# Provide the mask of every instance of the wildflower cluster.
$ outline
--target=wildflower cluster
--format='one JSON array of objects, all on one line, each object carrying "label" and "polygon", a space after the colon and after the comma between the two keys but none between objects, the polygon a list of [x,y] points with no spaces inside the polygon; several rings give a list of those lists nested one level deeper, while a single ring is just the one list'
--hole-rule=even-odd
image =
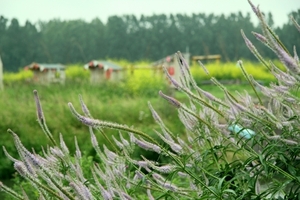
[{"label": "wildflower cluster", "polygon": [[[186,135],[170,131],[158,114],[152,104],[148,102],[149,109],[160,130],[152,130],[159,140],[154,139],[149,134],[121,124],[94,119],[80,95],[79,99],[83,114],[79,113],[74,107],[72,103],[68,104],[72,114],[81,122],[89,128],[91,143],[100,161],[90,165],[90,178],[83,171],[82,155],[75,137],[76,152],[71,154],[64,142],[61,134],[59,143],[55,141],[47,127],[40,100],[36,90],[34,94],[36,103],[38,121],[47,136],[52,144],[43,150],[43,155],[27,150],[22,144],[18,136],[12,130],[8,131],[12,136],[20,158],[14,158],[3,148],[6,155],[14,164],[16,171],[30,183],[37,193],[39,199],[157,199],[163,198],[178,199],[269,199],[283,198],[291,199],[300,198],[299,142],[299,99],[296,92],[299,86],[300,63],[295,48],[293,57],[266,23],[264,17],[259,8],[254,6],[249,0],[250,5],[261,22],[262,34],[254,33],[255,37],[273,51],[278,57],[286,68],[285,72],[276,67],[272,62],[265,61],[243,31],[241,32],[247,46],[264,66],[273,74],[278,81],[267,86],[259,84],[245,69],[241,60],[237,62],[243,74],[256,94],[252,97],[247,93],[233,93],[212,76],[211,81],[224,92],[224,99],[219,99],[207,91],[200,88],[192,77],[189,67],[180,52],[176,53],[182,74],[180,82],[174,79],[165,71],[171,82],[176,89],[186,94],[189,101],[187,105],[159,91],[159,95],[170,103],[178,112],[178,116],[186,129]],[[0,182],[0,189],[18,199],[30,199],[26,193],[19,194]],[[141,149],[152,152],[162,159],[152,160],[142,155],[137,158],[133,156],[136,151]],[[97,133],[103,134],[110,146],[100,146],[96,138]],[[119,137],[105,135],[105,128],[119,130]],[[292,18],[294,24],[299,31],[299,24]],[[209,75],[203,64],[201,65]]]}]

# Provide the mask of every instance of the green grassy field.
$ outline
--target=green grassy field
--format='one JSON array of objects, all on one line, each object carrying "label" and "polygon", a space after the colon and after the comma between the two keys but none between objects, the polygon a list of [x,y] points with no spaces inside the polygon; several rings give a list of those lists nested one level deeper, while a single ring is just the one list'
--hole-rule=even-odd
[{"label": "green grassy field", "polygon": [[[146,103],[149,101],[159,114],[168,128],[178,135],[184,135],[185,130],[177,115],[177,110],[171,105],[159,96],[157,91],[161,89],[166,93],[173,93],[176,99],[188,104],[188,98],[182,93],[178,91],[175,92],[165,87],[155,88],[152,94],[141,92],[137,94],[131,94],[122,87],[117,85],[109,84],[98,86],[87,84],[74,84],[43,86],[28,84],[19,84],[8,87],[0,94],[0,107],[3,108],[0,113],[0,145],[5,146],[9,153],[18,159],[11,135],[7,133],[7,129],[10,128],[19,135],[22,142],[28,148],[34,148],[38,153],[41,149],[41,146],[45,147],[50,143],[40,128],[36,118],[35,104],[32,91],[35,89],[38,90],[44,112],[48,125],[58,142],[59,133],[62,133],[65,141],[71,152],[75,152],[74,137],[76,137],[80,147],[85,156],[94,156],[95,153],[91,145],[89,132],[87,127],[74,118],[68,108],[67,103],[72,102],[76,109],[80,112],[80,107],[78,95],[81,94],[93,117],[98,119],[126,124],[155,137],[153,129],[159,130],[159,126],[154,121]],[[13,163],[7,159],[1,149],[0,154],[0,180],[9,185],[13,183],[8,180],[11,179],[14,172]],[[211,85],[203,85],[201,88],[212,93],[219,98],[223,98],[223,93],[217,86]],[[250,86],[246,85],[227,85],[228,90],[242,92],[245,90],[252,93]],[[106,135],[118,137],[119,132],[107,129],[104,131]],[[98,132],[97,136],[99,143],[109,145],[102,135]],[[151,156],[151,152],[142,152],[146,156]]]},{"label": "green grassy field", "polygon": [[[76,136],[82,149],[88,154],[92,154],[92,148],[90,144],[88,128],[82,124],[72,116],[67,105],[68,102],[72,102],[77,109],[80,110],[78,95],[81,94],[85,102],[88,106],[94,118],[126,124],[134,127],[147,133],[152,134],[154,129],[160,129],[154,121],[148,108],[147,103],[149,101],[161,116],[168,127],[179,135],[185,131],[177,116],[177,111],[163,99],[159,97],[158,92],[148,93],[140,93],[135,95],[131,95],[122,88],[110,84],[98,86],[94,86],[87,84],[75,84],[44,86],[20,84],[14,86],[6,87],[4,91],[0,94],[0,106],[2,109],[0,113],[0,145],[5,146],[14,156],[15,152],[12,137],[6,132],[9,128],[16,132],[20,137],[26,147],[32,147],[39,151],[41,146],[45,146],[48,142],[40,127],[36,120],[35,105],[32,92],[36,88],[39,93],[47,122],[49,128],[57,139],[61,132],[71,151],[74,151],[74,137]],[[12,163],[5,158],[2,151],[0,151],[0,158],[1,162],[0,173],[0,178],[10,178],[6,176],[13,172],[11,168]],[[217,86],[207,85],[202,88],[211,92],[222,99],[222,94]],[[251,88],[244,85],[240,86],[232,85],[227,87],[232,91],[236,90],[241,91],[245,89],[250,90]],[[187,98],[181,92],[176,92],[175,97],[181,101],[187,102]],[[106,135],[118,135],[117,131],[105,130]],[[99,133],[99,141],[106,142]],[[164,92],[168,93],[168,89],[161,87]],[[161,88],[154,88],[157,91]]]},{"label": "green grassy field", "polygon": [[[10,74],[11,77],[18,76],[18,80],[7,79],[7,84],[4,91],[0,93],[0,108],[2,108],[0,114],[0,145],[5,147],[12,156],[18,158],[11,135],[7,134],[7,129],[11,129],[19,135],[22,142],[28,148],[34,148],[36,152],[41,152],[41,146],[46,147],[49,142],[40,128],[36,118],[35,104],[32,91],[35,89],[38,90],[41,101],[48,126],[57,141],[61,132],[71,152],[75,152],[74,137],[76,137],[83,153],[87,156],[93,156],[95,153],[91,145],[89,132],[87,127],[74,118],[68,108],[67,103],[72,102],[76,109],[80,111],[80,107],[78,95],[82,95],[83,98],[94,118],[128,125],[133,127],[155,137],[153,129],[159,130],[159,126],[154,121],[147,105],[148,101],[152,104],[170,130],[178,135],[184,135],[185,129],[178,117],[176,109],[163,99],[159,97],[158,92],[160,90],[167,94],[172,94],[180,101],[188,104],[188,98],[182,93],[177,91],[173,91],[161,81],[150,76],[139,74],[135,72],[135,76],[126,82],[116,84],[110,83],[98,85],[90,85],[87,80],[80,82],[67,81],[65,85],[55,85],[43,86],[30,83],[24,81],[27,76]],[[11,179],[14,172],[13,163],[6,158],[2,150],[0,152],[0,180],[5,181]],[[201,77],[197,74],[198,70],[194,68],[195,78],[201,88],[213,94],[220,99],[224,98],[223,93],[218,87],[213,85],[201,84]],[[252,96],[254,93],[250,86],[245,84],[234,84],[232,85],[227,85],[228,90],[242,92],[246,89]],[[113,130],[104,130],[105,134],[109,137],[113,135],[117,137],[119,133]],[[98,141],[109,146],[109,145],[102,135],[97,133]],[[74,68],[73,74],[82,75],[79,68]],[[241,83],[242,77],[237,80]],[[149,152],[143,152],[144,155]]]},{"label": "green grassy field", "polygon": [[[5,145],[10,152],[15,152],[11,136],[7,132],[8,127],[16,132],[21,138],[25,146],[40,149],[41,145],[45,146],[48,142],[40,129],[39,125],[36,120],[35,107],[32,91],[36,88],[39,93],[43,107],[48,126],[57,139],[60,132],[63,134],[71,150],[74,150],[74,136],[76,136],[81,146],[87,151],[91,150],[88,129],[72,116],[67,105],[68,102],[72,102],[77,109],[80,110],[78,95],[81,94],[84,100],[89,107],[91,112],[95,118],[131,125],[150,133],[153,128],[158,128],[155,124],[146,105],[149,100],[162,116],[167,120],[171,120],[172,116],[176,115],[176,110],[170,109],[169,105],[156,95],[142,95],[137,96],[127,95],[126,92],[122,93],[113,85],[92,86],[90,85],[72,85],[64,86],[56,85],[51,87],[31,85],[18,85],[13,87],[5,88],[4,92],[0,93],[0,107],[2,108],[0,116],[1,123],[0,124],[0,146]],[[0,177],[7,174],[7,160],[1,151],[0,156],[1,162]],[[107,129],[105,132],[109,135],[115,132]]]}]

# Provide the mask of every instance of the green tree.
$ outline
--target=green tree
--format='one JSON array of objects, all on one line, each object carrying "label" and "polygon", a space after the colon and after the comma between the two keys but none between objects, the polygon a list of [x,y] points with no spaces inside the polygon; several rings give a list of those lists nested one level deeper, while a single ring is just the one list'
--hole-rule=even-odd
[{"label": "green tree", "polygon": [[104,48],[105,56],[112,58],[128,58],[130,54],[128,51],[129,44],[127,38],[127,25],[124,21],[122,17],[114,16],[108,18],[108,21],[106,25],[105,32],[105,44],[103,48]]},{"label": "green tree", "polygon": [[21,66],[24,66],[38,60],[40,49],[41,49],[40,44],[40,34],[37,30],[35,26],[28,21],[26,21],[25,26],[20,28],[22,33],[21,43],[22,45],[24,50],[23,53],[19,58]]},{"label": "green tree", "polygon": [[0,16],[0,54],[4,67],[6,67],[9,62],[8,57],[9,59],[9,55],[8,52],[5,51],[5,48],[8,47],[6,37],[7,37],[6,34],[7,25],[8,19],[7,19],[2,16]]},{"label": "green tree", "polygon": [[22,40],[22,30],[17,19],[12,19],[11,22],[6,31],[5,37],[4,39],[3,50],[5,53],[4,61],[5,61],[4,65],[5,69],[12,71],[17,71],[20,67],[21,66],[25,64],[20,62],[20,58],[26,53],[26,50]]},{"label": "green tree", "polygon": [[[15,71],[33,61],[42,62],[59,62],[64,64],[71,63],[85,63],[92,59],[119,58],[127,59],[131,61],[135,61],[143,59],[152,60],[156,60],[173,53],[178,50],[184,52],[188,46],[191,55],[221,54],[223,61],[235,61],[241,58],[255,60],[255,57],[242,45],[243,41],[239,33],[241,29],[248,32],[253,31],[260,33],[260,28],[253,25],[249,13],[244,15],[240,12],[226,15],[220,15],[196,13],[189,15],[178,14],[176,15],[158,15],[146,16],[142,15],[138,20],[134,15],[115,16],[111,16],[105,25],[97,18],[93,20],[89,23],[82,20],[74,20],[64,21],[57,19],[51,20],[47,22],[39,22],[37,26],[28,22],[23,26],[20,26],[17,19],[12,19],[8,25],[8,20],[1,16],[0,19],[0,52],[4,64],[5,70]],[[291,52],[294,44],[300,42],[295,29],[291,21],[281,27],[274,27],[274,21],[271,13],[266,14],[266,20],[286,45]],[[268,49],[264,48],[262,44],[250,35],[249,37],[255,46],[259,49],[262,56],[272,59],[275,55]],[[300,11],[290,13],[299,22]]]}]

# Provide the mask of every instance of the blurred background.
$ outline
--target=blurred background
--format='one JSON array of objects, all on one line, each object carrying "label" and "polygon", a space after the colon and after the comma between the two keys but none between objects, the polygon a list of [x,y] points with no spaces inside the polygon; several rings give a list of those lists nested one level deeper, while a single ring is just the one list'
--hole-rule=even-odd
[{"label": "blurred background", "polygon": [[[191,0],[187,2],[182,0],[146,1],[133,0],[87,1],[74,0],[54,1],[45,1],[26,0],[22,1],[10,0],[0,0],[0,53],[5,71],[16,71],[33,62],[72,64],[70,63],[85,63],[93,59],[125,59],[131,61],[147,60],[155,61],[178,51],[184,52],[188,50],[191,55],[201,55],[220,54],[223,61],[235,61],[242,58],[251,60],[255,60],[254,56],[248,51],[242,39],[239,29],[243,29],[249,38],[253,39],[251,31],[260,32],[258,21],[247,0],[231,0],[227,1],[213,0]],[[288,16],[293,15],[299,23],[300,0],[279,0],[275,2],[271,0],[257,1],[253,0],[253,5],[259,5],[270,25],[277,33],[290,50],[294,44],[300,42]],[[272,58],[273,53],[263,48],[263,55]]]}]

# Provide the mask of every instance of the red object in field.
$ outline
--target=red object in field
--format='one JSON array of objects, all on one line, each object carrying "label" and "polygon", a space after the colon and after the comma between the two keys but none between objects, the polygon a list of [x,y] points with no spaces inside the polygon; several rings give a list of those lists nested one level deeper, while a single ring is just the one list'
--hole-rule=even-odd
[{"label": "red object in field", "polygon": [[106,79],[110,79],[112,71],[114,70],[110,68],[106,70]]},{"label": "red object in field", "polygon": [[174,67],[169,67],[168,70],[168,72],[171,76],[175,74],[175,70]]}]

